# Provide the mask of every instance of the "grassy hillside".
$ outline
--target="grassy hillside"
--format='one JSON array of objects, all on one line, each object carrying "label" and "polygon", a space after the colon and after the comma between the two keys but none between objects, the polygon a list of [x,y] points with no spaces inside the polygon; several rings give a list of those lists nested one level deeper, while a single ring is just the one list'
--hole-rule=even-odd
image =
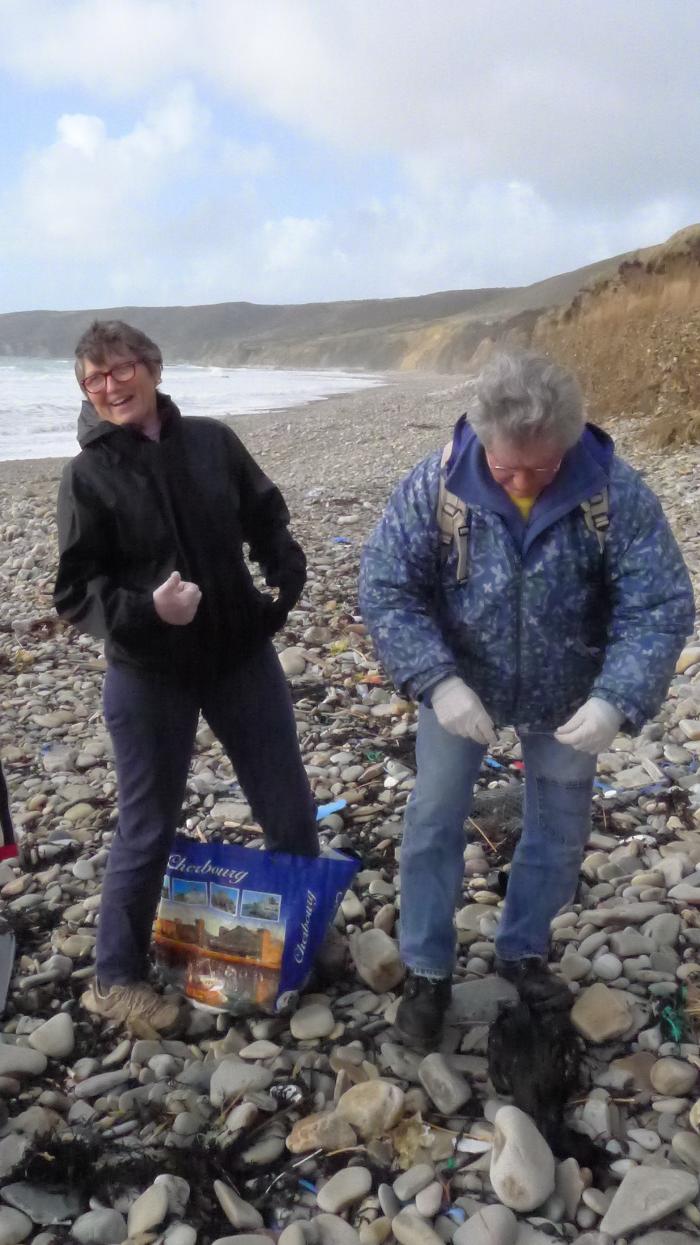
[{"label": "grassy hillside", "polygon": [[371,369],[432,369],[464,371],[475,349],[485,337],[528,340],[539,310],[567,303],[586,281],[616,270],[620,256],[525,287],[447,291],[418,297],[273,306],[239,303],[186,307],[150,308],[127,307],[76,311],[33,311],[0,315],[0,353],[7,356],[70,357],[79,334],[95,316],[122,318],[139,326],[158,342],[169,362],[306,367],[332,366]]},{"label": "grassy hillside", "polygon": [[676,234],[664,244],[641,251],[621,263],[614,274],[599,279],[591,288],[578,294],[568,306],[542,316],[535,325],[531,344],[572,367],[579,374],[593,409],[605,417],[621,414],[641,414],[648,418],[648,437],[657,445],[700,441],[700,226],[695,225]]}]

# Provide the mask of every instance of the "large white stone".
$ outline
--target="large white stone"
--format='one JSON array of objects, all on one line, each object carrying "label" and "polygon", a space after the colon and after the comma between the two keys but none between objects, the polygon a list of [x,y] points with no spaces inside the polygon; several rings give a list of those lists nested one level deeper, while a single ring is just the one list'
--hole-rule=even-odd
[{"label": "large white stone", "polygon": [[106,1208],[86,1212],[77,1218],[71,1228],[71,1235],[82,1245],[119,1245],[126,1237],[126,1223],[122,1214],[115,1210]]},{"label": "large white stone", "polygon": [[687,905],[700,906],[700,886],[694,886],[685,882],[681,882],[669,891],[669,897],[677,902],[681,902]]},{"label": "large white stone", "polygon": [[75,1046],[74,1026],[72,1018],[66,1012],[59,1012],[35,1029],[29,1036],[29,1044],[37,1051],[50,1058],[63,1058],[71,1054]]},{"label": "large white stone", "polygon": [[2,1206],[0,1210],[0,1245],[17,1245],[31,1234],[33,1227],[31,1219],[22,1212],[13,1208]]},{"label": "large white stone", "polygon": [[197,1233],[194,1227],[188,1224],[176,1222],[166,1229],[163,1239],[165,1245],[196,1245]]},{"label": "large white stone", "polygon": [[513,1211],[504,1205],[490,1204],[482,1207],[457,1229],[452,1239],[454,1245],[514,1245],[518,1230],[518,1222]]},{"label": "large white stone", "polygon": [[148,1231],[162,1223],[168,1211],[168,1198],[166,1188],[161,1184],[153,1184],[142,1193],[130,1207],[128,1215],[128,1237],[133,1237]]},{"label": "large white stone", "polygon": [[497,1196],[504,1205],[514,1210],[527,1213],[540,1206],[553,1191],[555,1186],[555,1162],[550,1148],[529,1116],[515,1106],[506,1106],[497,1110],[494,1121],[495,1130],[491,1156],[490,1179]]},{"label": "large white stone", "polygon": [[[318,1245],[362,1245],[358,1232],[348,1223],[339,1216],[328,1213],[323,1213],[316,1216],[313,1221],[314,1228]],[[266,1245],[270,1243],[266,1239]]]},{"label": "large white stone", "polygon": [[187,1181],[182,1177],[168,1173],[164,1173],[155,1178],[154,1184],[161,1185],[165,1188],[168,1204],[168,1213],[180,1219],[184,1215],[190,1195],[190,1187]]},{"label": "large white stone", "polygon": [[697,1068],[683,1060],[671,1057],[663,1057],[657,1061],[651,1069],[650,1078],[653,1088],[660,1094],[667,1096],[683,1096],[691,1092],[697,1081]]},{"label": "large white stone", "polygon": [[213,1106],[222,1107],[228,1100],[250,1091],[261,1091],[267,1089],[274,1078],[271,1070],[257,1065],[248,1063],[234,1055],[230,1055],[221,1060],[211,1077],[210,1088],[210,1098]]},{"label": "large white stone", "polygon": [[335,1027],[335,1021],[330,1007],[319,1002],[303,1006],[291,1016],[290,1029],[293,1037],[297,1040],[305,1040],[323,1038],[329,1036]]},{"label": "large white stone", "polygon": [[397,1124],[403,1112],[404,1104],[404,1093],[398,1086],[389,1081],[380,1078],[354,1085],[344,1092],[337,1103],[336,1113],[356,1130],[363,1139],[367,1140],[381,1136]]},{"label": "large white stone", "polygon": [[444,1115],[455,1115],[471,1096],[471,1087],[463,1076],[451,1068],[445,1056],[438,1052],[433,1052],[423,1059],[417,1072],[421,1083],[440,1113]]},{"label": "large white stone", "polygon": [[243,1199],[229,1186],[220,1180],[215,1180],[213,1186],[215,1195],[226,1217],[235,1228],[240,1230],[255,1229],[263,1226],[263,1218],[259,1211],[249,1203]]},{"label": "large white stone", "polygon": [[351,955],[358,975],[370,988],[378,993],[384,993],[395,988],[403,978],[405,970],[400,958],[397,943],[382,930],[372,929],[355,935],[350,942]]},{"label": "large white stone", "polygon": [[600,1225],[600,1230],[613,1237],[626,1236],[641,1227],[654,1223],[691,1202],[697,1197],[700,1190],[700,1180],[691,1173],[676,1168],[660,1169],[646,1166],[634,1168],[625,1175]]},{"label": "large white stone", "polygon": [[303,650],[297,647],[290,647],[279,653],[279,661],[286,676],[291,677],[300,675],[304,673],[306,668],[306,656]]},{"label": "large white stone", "polygon": [[322,1186],[317,1195],[317,1205],[322,1211],[334,1214],[340,1213],[362,1199],[372,1188],[372,1177],[370,1171],[364,1167],[358,1166],[343,1169],[337,1172]]},{"label": "large white stone", "polygon": [[397,1216],[392,1220],[391,1227],[394,1238],[401,1245],[443,1245],[442,1238],[437,1234],[429,1223],[413,1209],[407,1207],[401,1210]]},{"label": "large white stone", "polygon": [[609,987],[600,981],[580,992],[572,1009],[571,1020],[583,1037],[592,1042],[601,1043],[620,1036],[628,1030],[634,1021],[633,1007],[626,993]]},{"label": "large white stone", "polygon": [[216,1239],[211,1245],[270,1245],[270,1238],[267,1234],[263,1236],[256,1233],[252,1234],[250,1233],[238,1234],[234,1236],[227,1236]]},{"label": "large white stone", "polygon": [[47,1069],[47,1058],[43,1053],[25,1046],[9,1044],[0,1044],[0,1076],[18,1077],[25,1076],[40,1075]]}]

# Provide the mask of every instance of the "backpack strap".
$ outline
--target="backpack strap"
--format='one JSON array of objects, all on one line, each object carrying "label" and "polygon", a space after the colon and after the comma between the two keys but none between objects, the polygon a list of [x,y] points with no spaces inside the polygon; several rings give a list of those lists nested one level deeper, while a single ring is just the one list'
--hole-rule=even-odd
[{"label": "backpack strap", "polygon": [[[440,559],[442,563],[446,561],[453,545],[457,556],[456,579],[458,583],[464,583],[468,577],[469,551],[469,536],[471,521],[471,513],[465,502],[447,489],[445,481],[446,468],[452,454],[453,439],[444,446],[441,456],[437,512],[440,546]],[[596,536],[601,554],[604,554],[606,535],[610,520],[608,487],[599,493],[581,502],[580,506],[587,529]]]},{"label": "backpack strap", "polygon": [[609,494],[607,487],[599,493],[580,503],[586,526],[597,538],[601,553],[604,553],[606,533],[610,523],[609,506]]},{"label": "backpack strap", "polygon": [[468,557],[470,514],[465,502],[447,489],[445,482],[445,471],[453,449],[452,438],[445,446],[441,454],[437,515],[440,544],[440,560],[444,563],[449,555],[451,547],[454,543],[457,556],[456,578],[458,583],[466,582],[468,574]]}]

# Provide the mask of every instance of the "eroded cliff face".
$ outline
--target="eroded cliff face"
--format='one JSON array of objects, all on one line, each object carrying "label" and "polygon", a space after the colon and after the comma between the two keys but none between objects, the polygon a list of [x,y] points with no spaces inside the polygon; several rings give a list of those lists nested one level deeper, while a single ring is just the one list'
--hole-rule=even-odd
[{"label": "eroded cliff face", "polygon": [[618,415],[643,415],[648,417],[648,438],[657,445],[700,441],[700,226],[691,226],[662,244],[621,263],[615,274],[580,292],[566,308],[550,311],[539,318],[531,335],[531,347],[545,352],[577,372],[586,393],[592,414],[606,419]]},{"label": "eroded cliff face", "polygon": [[[475,309],[426,321],[369,327],[308,337],[231,342],[225,350],[225,363],[301,367],[352,367],[370,370],[476,373],[495,349],[512,346],[532,348],[547,354],[576,372],[585,392],[591,416],[604,422],[616,417],[645,416],[648,442],[659,446],[700,442],[700,225],[687,228],[659,246],[643,250],[615,264],[590,285],[582,287],[567,304],[546,309],[516,309],[503,299],[484,316]],[[222,347],[218,344],[206,361],[222,362]]]}]

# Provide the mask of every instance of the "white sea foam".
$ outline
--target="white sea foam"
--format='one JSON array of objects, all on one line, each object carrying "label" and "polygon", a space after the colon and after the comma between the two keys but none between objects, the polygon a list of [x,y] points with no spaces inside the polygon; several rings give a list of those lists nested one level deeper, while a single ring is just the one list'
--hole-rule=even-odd
[{"label": "white sea foam", "polygon": [[[255,368],[200,367],[187,365],[165,367],[161,387],[187,415],[223,417],[280,409],[381,384],[381,377],[330,370],[282,370]],[[74,377],[72,360],[0,359],[0,460],[70,457],[78,451],[76,432],[81,396]]]}]

